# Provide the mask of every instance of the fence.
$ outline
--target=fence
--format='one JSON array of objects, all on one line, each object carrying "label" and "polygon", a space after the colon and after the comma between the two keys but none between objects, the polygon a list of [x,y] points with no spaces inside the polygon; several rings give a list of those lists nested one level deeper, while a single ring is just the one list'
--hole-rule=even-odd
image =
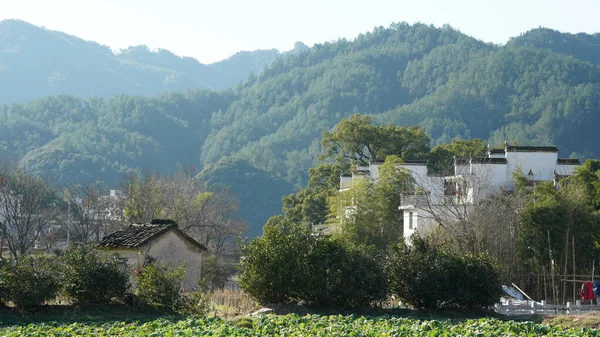
[{"label": "fence", "polygon": [[531,301],[523,302],[522,304],[518,303],[509,303],[507,304],[497,303],[494,308],[497,313],[508,315],[522,315],[531,314],[546,315],[567,314],[565,315],[574,314],[581,314],[589,312],[600,311],[600,305],[592,304],[581,304],[581,300],[578,300],[574,303],[569,302],[565,305],[548,304],[544,301],[539,302]]}]

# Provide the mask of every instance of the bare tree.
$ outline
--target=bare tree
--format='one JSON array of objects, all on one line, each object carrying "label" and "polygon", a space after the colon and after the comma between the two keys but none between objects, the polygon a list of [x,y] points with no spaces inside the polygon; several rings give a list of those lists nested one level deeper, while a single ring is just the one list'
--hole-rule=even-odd
[{"label": "bare tree", "polygon": [[170,176],[160,176],[156,173],[149,173],[140,178],[129,176],[125,182],[131,184],[124,189],[128,191],[126,205],[124,212],[130,221],[149,222],[154,218],[168,218],[176,221],[182,230],[204,245],[215,255],[226,255],[232,253],[236,248],[236,238],[245,229],[246,223],[237,217],[238,206],[236,197],[227,189],[210,190],[204,182],[194,178],[188,171],[180,171]]},{"label": "bare tree", "polygon": [[491,168],[487,165],[478,165],[473,168],[468,165],[462,165],[460,162],[445,174],[420,176],[415,177],[415,195],[403,197],[402,207],[412,207],[417,210],[422,233],[428,233],[437,228],[445,233],[454,243],[459,251],[473,253],[479,250],[478,235],[478,228],[475,224],[473,218],[474,210],[494,192],[496,187],[493,185]]},{"label": "bare tree", "polygon": [[153,219],[163,217],[165,209],[163,201],[160,181],[161,177],[158,172],[149,172],[142,175],[141,177],[134,173],[128,174],[121,183],[121,187],[125,192],[126,199],[123,212],[124,220],[127,223],[148,223]]},{"label": "bare tree", "polygon": [[475,206],[470,216],[470,223],[473,228],[475,239],[475,253],[486,252],[493,256],[502,264],[503,274],[506,278],[515,280],[519,277],[517,249],[516,247],[519,219],[519,212],[523,207],[526,201],[523,196],[513,193],[509,193],[502,191],[497,191]]},{"label": "bare tree", "polygon": [[65,190],[63,194],[63,200],[68,203],[67,216],[68,229],[74,234],[74,240],[80,242],[96,242],[100,240],[101,236],[122,223],[122,203],[124,198],[117,193],[110,193],[102,186],[98,184],[84,184],[80,185],[75,185]]},{"label": "bare tree", "polygon": [[16,263],[22,256],[30,252],[44,230],[47,230],[56,218],[57,199],[53,191],[47,183],[39,177],[30,174],[20,168],[3,168],[0,172],[0,233],[10,252],[11,256]]}]

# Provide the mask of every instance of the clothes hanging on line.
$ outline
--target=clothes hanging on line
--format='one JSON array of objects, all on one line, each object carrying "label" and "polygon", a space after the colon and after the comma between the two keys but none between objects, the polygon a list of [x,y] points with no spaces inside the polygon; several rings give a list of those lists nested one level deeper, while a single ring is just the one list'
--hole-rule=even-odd
[{"label": "clothes hanging on line", "polygon": [[594,281],[593,284],[593,289],[594,295],[598,298],[600,298],[600,281]]},{"label": "clothes hanging on line", "polygon": [[583,284],[581,288],[580,295],[581,299],[586,300],[592,300],[596,299],[596,296],[594,292],[594,283],[593,283],[589,281]]}]

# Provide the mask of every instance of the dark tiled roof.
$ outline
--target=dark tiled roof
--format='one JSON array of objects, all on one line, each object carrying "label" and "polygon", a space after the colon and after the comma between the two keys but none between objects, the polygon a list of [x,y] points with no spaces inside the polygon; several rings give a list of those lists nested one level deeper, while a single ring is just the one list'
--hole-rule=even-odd
[{"label": "dark tiled roof", "polygon": [[579,159],[575,158],[558,158],[557,163],[560,165],[581,165],[581,163]]},{"label": "dark tiled roof", "polygon": [[352,177],[352,174],[346,173],[344,173],[339,176],[343,177]]},{"label": "dark tiled roof", "polygon": [[489,152],[489,154],[505,154],[505,150],[503,149],[490,149]]},{"label": "dark tiled roof", "polygon": [[386,160],[378,159],[374,159],[369,162],[371,163],[384,163],[385,161]]},{"label": "dark tiled roof", "polygon": [[133,224],[121,230],[112,233],[104,237],[98,246],[108,248],[138,248],[148,243],[152,240],[172,230],[178,235],[201,250],[206,250],[206,248],[180,230],[174,222],[168,223],[148,224]]},{"label": "dark tiled roof", "polygon": [[472,158],[471,161],[472,163],[481,164],[507,164],[507,159],[505,158],[496,158],[482,157],[478,157],[476,158]]},{"label": "dark tiled roof", "polygon": [[554,153],[559,152],[559,148],[552,146],[513,146],[507,145],[506,147],[506,151],[511,152],[552,152]]}]

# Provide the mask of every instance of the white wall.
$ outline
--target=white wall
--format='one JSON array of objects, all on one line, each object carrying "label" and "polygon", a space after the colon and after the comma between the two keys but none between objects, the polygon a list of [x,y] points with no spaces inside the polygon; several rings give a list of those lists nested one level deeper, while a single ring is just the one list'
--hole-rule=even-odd
[{"label": "white wall", "polygon": [[350,184],[351,180],[352,182],[352,177],[350,176],[340,176],[340,190],[344,190],[348,188],[349,188]]},{"label": "white wall", "polygon": [[519,166],[526,177],[531,169],[533,176],[528,178],[539,181],[549,181],[553,180],[553,173],[557,166],[558,154],[553,152],[507,152],[508,169],[512,174]]},{"label": "white wall", "polygon": [[135,288],[135,273],[140,270],[143,265],[146,254],[153,256],[157,261],[166,266],[172,267],[176,267],[185,262],[186,270],[183,286],[186,291],[194,290],[201,277],[201,255],[197,247],[192,245],[177,235],[174,231],[170,231],[139,249],[113,249],[107,250],[108,253],[113,254],[117,253],[122,257],[127,259],[127,265],[130,269],[130,281]]},{"label": "white wall", "polygon": [[[414,208],[412,209],[405,209],[403,215],[403,235],[406,241],[410,243],[410,238],[416,231],[422,236],[426,236],[432,232],[437,226],[437,222],[430,216],[423,212],[425,211]],[[410,227],[410,220],[411,214],[413,219],[412,226],[412,230]]]},{"label": "white wall", "polygon": [[560,175],[572,175],[577,167],[580,167],[580,165],[557,165],[556,168],[556,173]]},{"label": "white wall", "polygon": [[197,284],[201,277],[201,255],[197,248],[182,238],[173,231],[169,232],[150,242],[149,254],[165,265],[176,267],[184,262],[186,269],[185,275],[184,286],[184,290],[192,290],[196,288]]},{"label": "white wall", "polygon": [[379,179],[379,169],[382,164],[383,166],[383,162],[370,162],[369,165],[370,175],[372,179],[377,180]]},{"label": "white wall", "polygon": [[480,163],[473,163],[471,166],[471,189],[469,192],[469,202],[477,202],[491,193],[501,188],[508,189],[512,189],[512,174],[509,170],[509,166],[506,164]]}]

